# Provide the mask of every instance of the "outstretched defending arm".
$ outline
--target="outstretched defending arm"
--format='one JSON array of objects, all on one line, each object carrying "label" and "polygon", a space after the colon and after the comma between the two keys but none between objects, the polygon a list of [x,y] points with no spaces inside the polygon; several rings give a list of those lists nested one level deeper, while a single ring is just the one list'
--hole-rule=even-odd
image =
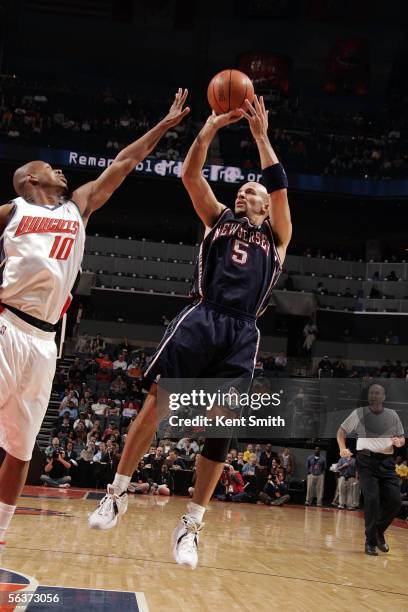
[{"label": "outstretched defending arm", "polygon": [[242,111],[236,110],[218,116],[213,113],[206,122],[193,143],[184,161],[182,169],[182,181],[188,192],[197,213],[206,228],[211,228],[218,218],[221,213],[226,207],[218,201],[209,184],[202,174],[202,170],[205,163],[209,147],[218,130],[222,127],[240,120],[242,116]]},{"label": "outstretched defending arm", "polygon": [[292,227],[290,211],[287,194],[287,188],[282,184],[286,182],[286,175],[270,142],[268,135],[268,111],[265,109],[263,97],[259,99],[255,96],[253,106],[246,99],[246,105],[247,111],[245,115],[258,148],[264,178],[268,178],[267,175],[272,179],[264,186],[267,188],[270,202],[269,207],[269,214],[272,227],[278,245],[276,245],[281,262],[285,259],[286,251],[292,235]]},{"label": "outstretched defending arm", "polygon": [[178,124],[189,112],[189,107],[183,108],[188,92],[179,88],[168,114],[143,136],[119,152],[112,164],[94,181],[89,182],[75,190],[72,197],[79,207],[84,220],[87,221],[91,213],[103,206],[137,164],[148,156],[168,129]]}]

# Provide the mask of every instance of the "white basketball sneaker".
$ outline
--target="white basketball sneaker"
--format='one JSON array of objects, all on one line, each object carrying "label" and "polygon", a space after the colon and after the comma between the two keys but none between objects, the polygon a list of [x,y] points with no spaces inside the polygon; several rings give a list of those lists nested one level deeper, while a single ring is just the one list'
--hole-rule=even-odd
[{"label": "white basketball sneaker", "polygon": [[198,549],[199,535],[204,526],[204,523],[198,523],[188,515],[183,515],[173,532],[173,557],[178,564],[189,566],[193,569],[196,568],[198,561]]},{"label": "white basketball sneaker", "polygon": [[113,528],[118,523],[118,518],[124,514],[127,510],[128,504],[128,496],[126,491],[119,495],[114,493],[114,489],[112,485],[107,485],[107,493],[101,501],[97,509],[93,513],[89,515],[89,527],[93,529],[106,530]]}]

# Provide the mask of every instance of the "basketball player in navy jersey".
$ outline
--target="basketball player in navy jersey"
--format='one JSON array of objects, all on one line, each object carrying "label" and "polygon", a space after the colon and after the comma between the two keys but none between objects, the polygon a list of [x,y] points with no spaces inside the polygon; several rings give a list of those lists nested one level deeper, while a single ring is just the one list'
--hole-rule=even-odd
[{"label": "basketball player in navy jersey", "polygon": [[[55,369],[57,349],[54,340],[54,327],[68,307],[71,299],[70,295],[79,272],[84,250],[86,225],[92,212],[103,206],[129,173],[150,153],[168,129],[178,124],[190,110],[184,106],[188,91],[179,89],[167,116],[142,137],[122,150],[108,168],[95,180],[81,186],[68,197],[67,182],[62,172],[41,161],[33,161],[15,171],[13,185],[19,197],[0,207],[0,446],[6,453],[0,472],[0,551],[4,544],[4,538],[26,478],[34,444],[48,405]],[[62,452],[54,460],[67,465]]]},{"label": "basketball player in navy jersey", "polygon": [[[193,304],[184,309],[168,327],[162,341],[144,373],[145,383],[150,385],[150,392],[141,411],[130,430],[114,481],[98,508],[90,517],[90,527],[108,529],[114,526],[127,507],[126,493],[130,478],[140,459],[149,447],[158,423],[157,382],[159,378],[225,378],[231,380],[252,378],[259,342],[256,320],[265,308],[273,286],[281,271],[292,229],[287,194],[287,177],[267,137],[268,115],[262,98],[255,98],[253,106],[246,100],[246,109],[210,117],[192,145],[183,165],[182,179],[197,213],[205,227],[205,237],[200,247],[193,293]],[[218,201],[202,172],[210,144],[219,129],[243,118],[247,119],[258,148],[263,172],[263,185],[251,181],[239,188],[235,202],[235,213]],[[207,439],[197,465],[197,474],[193,498],[173,535],[173,554],[176,562],[195,568],[198,560],[197,547],[203,516],[221,474],[229,445],[229,439]]]}]

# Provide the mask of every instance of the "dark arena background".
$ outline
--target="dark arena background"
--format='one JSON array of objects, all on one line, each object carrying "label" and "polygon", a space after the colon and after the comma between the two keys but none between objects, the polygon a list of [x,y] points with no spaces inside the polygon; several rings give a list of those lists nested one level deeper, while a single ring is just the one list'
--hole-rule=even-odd
[{"label": "dark arena background", "polygon": [[[387,534],[389,554],[364,555],[364,512],[358,472],[342,478],[336,434],[338,425],[356,407],[367,404],[369,385],[380,384],[385,390],[385,404],[407,423],[408,379],[408,191],[408,16],[404,0],[263,0],[190,2],[186,0],[0,0],[0,167],[1,205],[14,198],[12,178],[16,167],[38,158],[65,172],[71,191],[98,176],[122,149],[164,117],[178,88],[189,88],[190,115],[168,133],[89,222],[81,278],[68,313],[65,335],[48,408],[35,447],[28,477],[0,557],[0,610],[212,610],[217,605],[233,611],[408,610],[408,589],[404,574],[407,560],[408,472],[406,446],[393,449],[400,482],[402,506]],[[284,435],[274,428],[234,433],[223,472],[205,516],[196,571],[175,564],[170,551],[170,535],[189,498],[203,441],[199,428],[175,437],[161,426],[129,489],[129,510],[113,531],[89,531],[88,519],[114,477],[130,425],[142,409],[147,392],[140,377],[169,323],[187,304],[203,229],[181,180],[181,166],[189,148],[210,112],[205,91],[212,76],[229,67],[246,72],[269,111],[269,138],[288,176],[293,233],[281,275],[258,327],[262,331],[252,388],[283,392],[283,406],[293,428]],[[233,208],[239,185],[260,179],[259,155],[245,119],[218,132],[207,157],[206,176],[219,201]],[[71,462],[63,474],[65,486],[40,480],[48,457],[62,448]],[[168,466],[169,495],[157,494],[163,465]]]}]

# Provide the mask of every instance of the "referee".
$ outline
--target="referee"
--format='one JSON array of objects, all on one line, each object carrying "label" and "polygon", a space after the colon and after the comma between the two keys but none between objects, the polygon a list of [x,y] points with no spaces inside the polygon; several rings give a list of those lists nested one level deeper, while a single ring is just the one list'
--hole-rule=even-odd
[{"label": "referee", "polygon": [[351,457],[352,453],[346,446],[346,435],[357,434],[357,454],[356,465],[360,481],[360,485],[364,498],[365,530],[365,553],[369,555],[378,555],[377,546],[381,552],[389,552],[389,547],[384,538],[384,533],[399,511],[401,505],[400,482],[395,470],[395,465],[393,457],[394,447],[402,447],[405,443],[404,430],[398,414],[393,410],[384,408],[383,403],[385,399],[385,388],[378,384],[372,384],[368,390],[368,406],[355,409],[342,423],[337,433],[337,438],[341,457]]}]

